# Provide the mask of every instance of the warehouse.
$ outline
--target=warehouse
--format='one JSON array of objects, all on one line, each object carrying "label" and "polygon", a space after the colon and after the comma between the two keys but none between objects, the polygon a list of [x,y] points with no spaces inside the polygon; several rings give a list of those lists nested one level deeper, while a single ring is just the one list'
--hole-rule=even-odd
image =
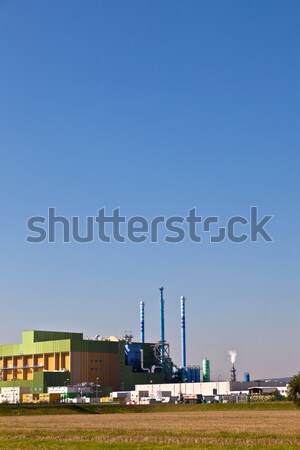
[{"label": "warehouse", "polygon": [[137,398],[146,397],[154,398],[165,397],[177,397],[181,395],[200,395],[204,397],[213,397],[246,394],[252,393],[253,391],[258,390],[258,392],[271,392],[278,390],[281,395],[286,396],[286,382],[280,382],[257,380],[248,382],[236,381],[213,381],[207,382],[183,383],[172,383],[156,384],[152,383],[146,384],[136,385],[135,389]]}]

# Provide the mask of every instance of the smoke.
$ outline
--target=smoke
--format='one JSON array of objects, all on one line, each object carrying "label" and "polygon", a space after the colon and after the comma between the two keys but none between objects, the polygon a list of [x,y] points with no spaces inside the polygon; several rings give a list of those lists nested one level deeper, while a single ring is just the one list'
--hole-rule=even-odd
[{"label": "smoke", "polygon": [[231,361],[231,363],[234,364],[236,359],[237,353],[235,350],[229,350],[229,353],[228,351]]}]

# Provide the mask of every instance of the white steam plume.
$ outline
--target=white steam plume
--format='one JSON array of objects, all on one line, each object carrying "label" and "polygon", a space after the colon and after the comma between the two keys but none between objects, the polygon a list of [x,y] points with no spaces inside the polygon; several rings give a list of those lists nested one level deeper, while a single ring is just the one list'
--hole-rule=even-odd
[{"label": "white steam plume", "polygon": [[228,351],[231,361],[231,363],[234,364],[236,359],[237,353],[235,350],[229,350],[229,353]]}]

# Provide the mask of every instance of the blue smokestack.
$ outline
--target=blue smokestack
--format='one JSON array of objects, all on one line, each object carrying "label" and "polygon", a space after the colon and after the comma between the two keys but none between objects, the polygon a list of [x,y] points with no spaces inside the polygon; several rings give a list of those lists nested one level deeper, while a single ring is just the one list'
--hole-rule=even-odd
[{"label": "blue smokestack", "polygon": [[142,300],[140,303],[140,342],[143,343],[145,342],[145,333],[144,322],[145,304]]},{"label": "blue smokestack", "polygon": [[181,309],[181,341],[182,363],[182,367],[186,367],[186,335],[185,316],[185,297],[183,296],[182,295],[180,299]]},{"label": "blue smokestack", "polygon": [[162,286],[160,289],[159,287],[160,293],[160,342],[163,344],[165,341],[165,335],[164,316],[164,303],[163,292],[164,288]]},{"label": "blue smokestack", "polygon": [[163,292],[164,288],[162,287],[158,290],[160,290],[160,356],[161,366],[164,367],[165,359],[165,338],[164,319],[164,303]]}]

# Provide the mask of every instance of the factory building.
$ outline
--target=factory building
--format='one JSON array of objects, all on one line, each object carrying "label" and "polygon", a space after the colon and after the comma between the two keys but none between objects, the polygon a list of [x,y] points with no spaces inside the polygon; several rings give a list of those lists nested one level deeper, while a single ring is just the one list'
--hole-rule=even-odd
[{"label": "factory building", "polygon": [[200,395],[204,397],[213,397],[234,395],[256,393],[262,393],[273,392],[277,389],[282,396],[287,396],[287,386],[286,382],[277,382],[271,381],[257,380],[255,381],[246,382],[240,381],[218,381],[189,383],[182,383],[146,384],[136,385],[135,390],[137,398],[148,397],[152,398],[169,397],[178,397],[181,395]]},{"label": "factory building", "polygon": [[14,388],[20,388],[19,397],[24,394],[33,393],[47,392],[48,388],[59,386],[63,388],[88,384],[94,386],[96,394],[106,395],[113,391],[138,391],[137,397],[159,397],[163,391],[166,397],[177,397],[181,395],[220,396],[246,394],[252,389],[262,393],[268,388],[281,388],[280,393],[286,394],[286,383],[277,383],[273,381],[261,385],[251,381],[249,372],[244,373],[244,382],[238,382],[235,365],[236,351],[229,351],[231,362],[230,381],[211,382],[211,373],[210,360],[204,357],[201,369],[199,365],[187,365],[186,338],[186,300],[183,295],[180,299],[181,350],[181,366],[174,365],[170,356],[169,345],[165,336],[165,307],[164,290],[162,286],[159,290],[160,318],[160,339],[154,343],[145,343],[145,302],[140,300],[140,342],[133,342],[133,335],[126,335],[121,339],[113,336],[101,339],[99,335],[92,339],[85,339],[81,333],[42,331],[24,331],[21,344],[0,346],[0,390],[8,388],[2,395],[14,397]]},{"label": "factory building", "polygon": [[[82,333],[78,333],[43,331],[24,331],[21,344],[0,346],[0,389],[12,387],[30,388],[32,392],[42,391],[46,392],[49,387],[76,385],[84,383],[93,383],[101,388],[102,394],[118,390],[133,390],[136,384],[158,383],[171,382],[173,377],[173,364],[169,354],[169,345],[165,339],[164,326],[164,307],[163,286],[160,290],[160,340],[155,343],[146,343],[144,322],[145,304],[142,300],[140,304],[140,342],[132,342],[133,335],[125,335],[122,340],[113,336],[106,338],[101,338],[97,336],[93,339],[84,339]],[[195,369],[189,368],[185,373],[184,379],[191,379]]]},{"label": "factory building", "polygon": [[30,387],[32,391],[46,392],[48,387],[74,385],[86,382],[94,383],[101,386],[102,393],[114,390],[133,390],[136,384],[149,383],[161,383],[166,381],[165,374],[159,365],[154,350],[156,344],[146,343],[131,343],[132,336],[122,339],[113,337],[102,339],[98,336],[94,339],[84,339],[82,333],[78,333],[43,331],[23,331],[22,344],[6,345],[0,346],[0,388],[9,387]]},{"label": "factory building", "polygon": [[138,397],[158,397],[162,395],[162,393],[164,397],[177,397],[181,395],[199,395],[208,396],[225,395],[229,395],[231,391],[231,386],[229,381],[221,381],[217,382],[211,382],[179,383],[153,384],[152,383],[144,385],[145,384],[136,385],[135,389]]}]

